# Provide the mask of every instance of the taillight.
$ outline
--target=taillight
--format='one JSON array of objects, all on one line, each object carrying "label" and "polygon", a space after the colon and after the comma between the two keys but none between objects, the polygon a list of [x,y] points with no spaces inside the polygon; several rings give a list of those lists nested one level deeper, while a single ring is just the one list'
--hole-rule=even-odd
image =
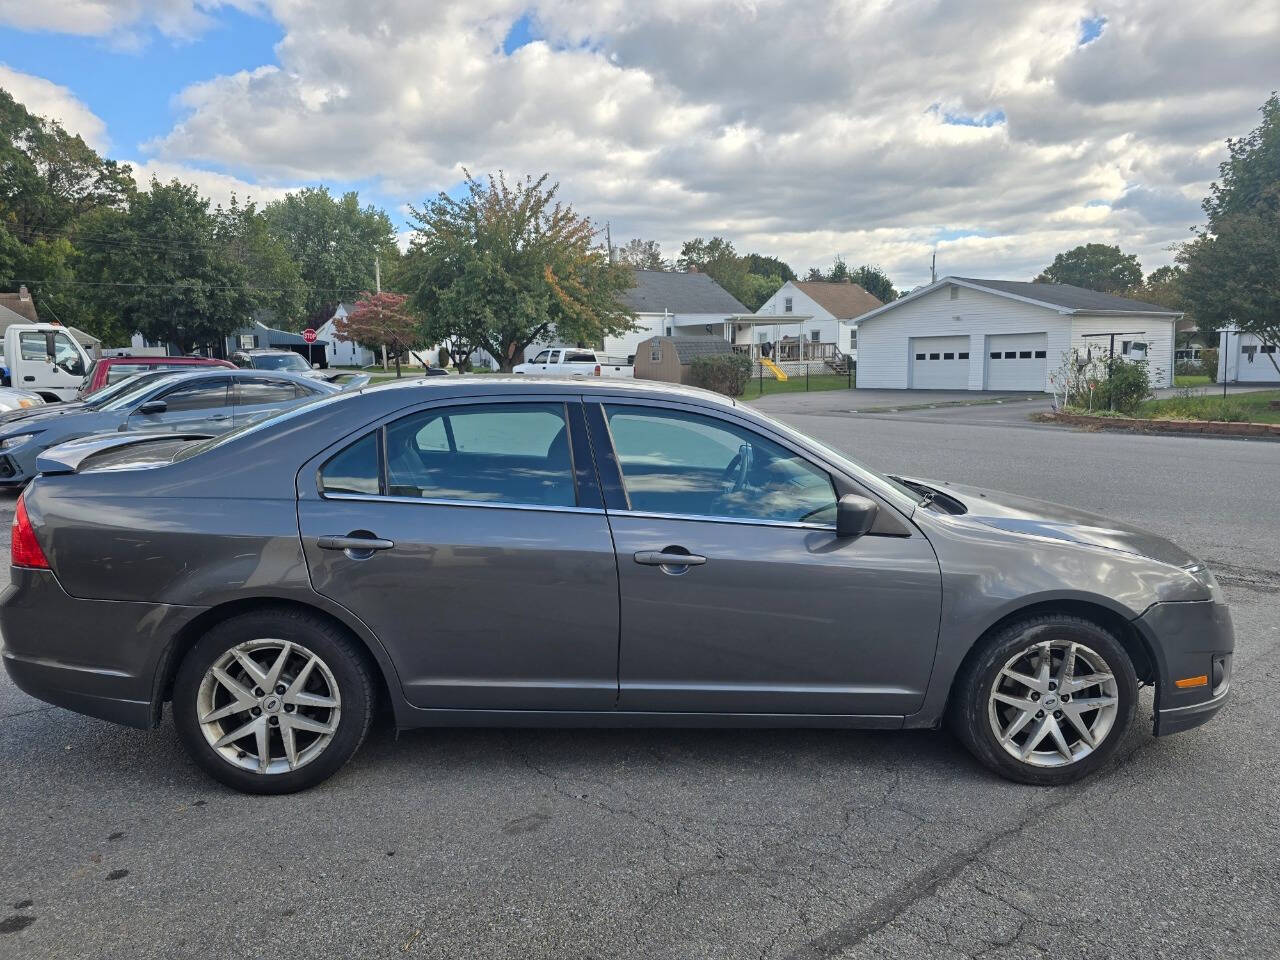
[{"label": "taillight", "polygon": [[35,535],[26,510],[23,494],[18,498],[11,530],[11,562],[13,566],[29,568],[50,569],[50,565]]},{"label": "taillight", "polygon": [[602,375],[602,370],[601,365],[597,364],[594,370],[594,375],[598,377]]}]

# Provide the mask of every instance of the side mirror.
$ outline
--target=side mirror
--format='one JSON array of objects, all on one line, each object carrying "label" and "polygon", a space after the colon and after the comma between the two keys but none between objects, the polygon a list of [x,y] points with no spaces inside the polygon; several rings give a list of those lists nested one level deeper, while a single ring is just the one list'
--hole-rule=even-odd
[{"label": "side mirror", "polygon": [[871,499],[853,494],[846,494],[840,498],[837,505],[836,537],[854,539],[867,534],[873,525],[878,513],[878,504]]},{"label": "side mirror", "polygon": [[165,413],[167,410],[167,404],[165,400],[158,399],[148,401],[144,403],[138,408],[138,412],[144,415],[151,415]]}]

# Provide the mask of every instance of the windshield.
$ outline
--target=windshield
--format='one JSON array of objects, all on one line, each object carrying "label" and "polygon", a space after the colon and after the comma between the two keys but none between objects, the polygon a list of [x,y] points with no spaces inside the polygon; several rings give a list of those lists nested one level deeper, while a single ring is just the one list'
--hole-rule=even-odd
[{"label": "windshield", "polygon": [[797,442],[820,451],[836,464],[843,466],[847,465],[855,476],[859,474],[868,475],[900,495],[917,504],[923,503],[926,498],[908,486],[853,459],[809,435],[800,432],[779,421],[765,415],[753,409],[754,413]]},{"label": "windshield", "polygon": [[300,371],[305,372],[311,369],[310,365],[299,355],[295,353],[285,354],[258,354],[252,355],[253,366],[257,369],[293,371]]}]

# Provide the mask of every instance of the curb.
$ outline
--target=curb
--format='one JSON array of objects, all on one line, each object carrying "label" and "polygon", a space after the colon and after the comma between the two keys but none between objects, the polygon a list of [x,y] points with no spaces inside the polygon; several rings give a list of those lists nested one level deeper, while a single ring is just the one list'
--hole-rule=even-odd
[{"label": "curb", "polygon": [[1056,412],[1044,414],[1041,419],[1054,422],[1097,429],[1108,429],[1154,433],[1166,433],[1229,437],[1249,437],[1280,440],[1280,424],[1219,421],[1165,420],[1134,418],[1101,417]]},{"label": "curb", "polygon": [[917,410],[934,409],[1004,404],[1030,401],[1040,399],[1046,399],[1045,394],[1020,396],[1016,395],[994,398],[984,398],[971,400],[937,401],[928,403],[906,404],[891,406],[867,407],[849,409],[848,413],[863,413],[907,412]]}]

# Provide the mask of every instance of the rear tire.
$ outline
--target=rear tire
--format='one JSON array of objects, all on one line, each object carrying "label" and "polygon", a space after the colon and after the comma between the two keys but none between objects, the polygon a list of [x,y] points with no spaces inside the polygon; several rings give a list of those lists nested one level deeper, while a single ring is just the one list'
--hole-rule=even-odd
[{"label": "rear tire", "polygon": [[173,698],[174,723],[185,748],[199,766],[220,782],[249,794],[282,794],[307,789],[331,777],[354,754],[366,736],[373,716],[374,682],[368,665],[351,638],[337,625],[303,611],[269,610],[235,616],[213,627],[184,657],[175,679]]},{"label": "rear tire", "polygon": [[985,640],[956,676],[950,722],[959,738],[981,763],[1005,778],[1029,784],[1055,786],[1073,782],[1096,771],[1111,759],[1129,727],[1135,711],[1138,683],[1130,657],[1113,634],[1094,622],[1075,616],[1047,614],[1013,623]]}]

